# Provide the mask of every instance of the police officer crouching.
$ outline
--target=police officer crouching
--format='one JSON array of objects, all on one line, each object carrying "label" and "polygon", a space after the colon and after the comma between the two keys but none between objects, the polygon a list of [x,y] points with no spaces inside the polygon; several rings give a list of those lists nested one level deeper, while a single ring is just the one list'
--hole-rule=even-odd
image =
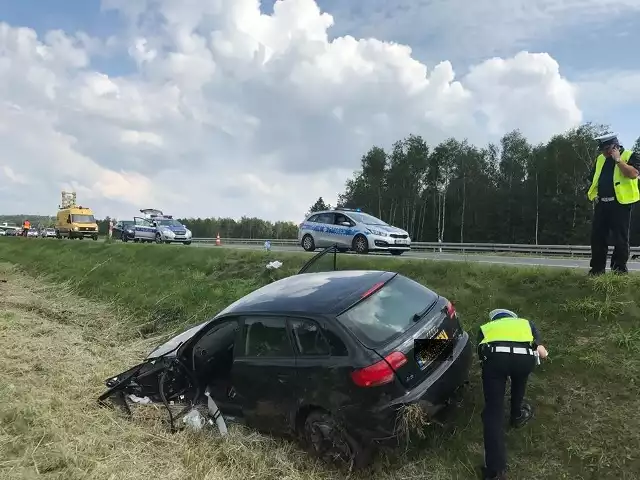
[{"label": "police officer crouching", "polygon": [[478,338],[478,353],[482,366],[482,377],[485,406],[482,413],[485,459],[483,469],[483,479],[505,480],[507,467],[503,423],[503,407],[507,378],[511,378],[511,394],[510,415],[512,427],[522,427],[533,415],[531,406],[523,401],[528,378],[537,363],[536,353],[543,358],[547,358],[547,351],[540,343],[539,333],[532,321],[519,318],[514,312],[504,309],[496,309],[489,313],[490,321],[480,327]]}]

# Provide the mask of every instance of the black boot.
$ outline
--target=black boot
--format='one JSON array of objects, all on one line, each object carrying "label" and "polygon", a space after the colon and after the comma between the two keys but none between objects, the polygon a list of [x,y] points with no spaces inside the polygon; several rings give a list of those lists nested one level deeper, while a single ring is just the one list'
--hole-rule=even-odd
[{"label": "black boot", "polygon": [[486,467],[482,465],[481,470],[481,479],[484,480],[507,480],[507,476],[506,471],[507,470],[495,473],[497,472],[492,472],[488,471]]},{"label": "black boot", "polygon": [[523,426],[533,417],[533,413],[532,408],[528,403],[523,403],[521,408],[521,412],[519,416],[515,418],[512,417],[510,423],[513,428],[519,428]]}]

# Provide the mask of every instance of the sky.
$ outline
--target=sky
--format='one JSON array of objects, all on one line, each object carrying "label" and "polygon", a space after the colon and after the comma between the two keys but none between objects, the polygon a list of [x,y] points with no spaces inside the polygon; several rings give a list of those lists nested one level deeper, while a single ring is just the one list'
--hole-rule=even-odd
[{"label": "sky", "polygon": [[0,213],[54,215],[63,189],[77,192],[78,203],[92,207],[97,217],[132,218],[142,208],[158,208],[177,217],[256,217],[297,222],[320,195],[333,205],[367,150],[374,145],[385,147],[413,132],[432,145],[451,136],[481,145],[498,140],[504,133],[518,128],[533,142],[540,142],[586,121],[609,124],[628,147],[640,136],[640,0],[265,0],[0,0]]}]

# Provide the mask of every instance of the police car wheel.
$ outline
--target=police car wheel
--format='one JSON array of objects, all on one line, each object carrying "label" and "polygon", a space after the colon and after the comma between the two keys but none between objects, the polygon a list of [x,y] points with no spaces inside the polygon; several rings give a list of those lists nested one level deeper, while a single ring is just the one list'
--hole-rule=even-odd
[{"label": "police car wheel", "polygon": [[160,234],[161,233],[156,233],[155,237],[155,241],[157,244],[161,244],[162,242],[162,238]]},{"label": "police car wheel", "polygon": [[358,235],[354,238],[353,243],[353,249],[356,253],[360,254],[364,254],[368,253],[368,242],[365,236],[362,235]]},{"label": "police car wheel", "polygon": [[315,250],[315,244],[312,236],[307,234],[303,237],[302,242],[302,246],[305,251],[307,251],[311,252]]}]

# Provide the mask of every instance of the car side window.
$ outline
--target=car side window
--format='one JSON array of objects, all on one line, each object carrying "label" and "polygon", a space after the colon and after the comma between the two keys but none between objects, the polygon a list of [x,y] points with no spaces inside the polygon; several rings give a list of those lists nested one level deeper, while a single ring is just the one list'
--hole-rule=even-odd
[{"label": "car side window", "polygon": [[261,317],[251,318],[249,317],[245,319],[243,328],[244,356],[249,357],[289,357],[293,356],[293,351],[287,331],[285,318],[277,317]]},{"label": "car side window", "polygon": [[316,221],[317,223],[328,224],[333,224],[334,222],[334,215],[331,213],[325,213],[319,215],[317,220]]},{"label": "car side window", "polygon": [[327,356],[331,354],[331,348],[317,323],[309,320],[299,319],[293,319],[291,323],[294,341],[301,355],[306,356],[311,356],[316,355]]},{"label": "car side window", "polygon": [[307,221],[309,222],[316,223],[318,220],[319,215],[317,213],[316,215],[312,215]]}]

